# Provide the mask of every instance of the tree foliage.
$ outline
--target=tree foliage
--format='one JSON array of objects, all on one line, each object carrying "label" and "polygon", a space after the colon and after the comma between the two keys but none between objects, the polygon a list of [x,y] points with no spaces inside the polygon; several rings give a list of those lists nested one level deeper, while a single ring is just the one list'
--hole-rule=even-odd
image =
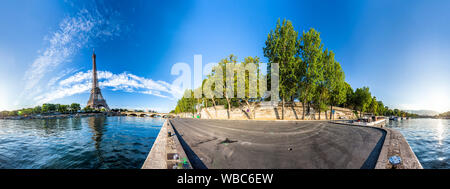
[{"label": "tree foliage", "polygon": [[[318,113],[330,110],[330,120],[332,117],[333,107],[338,106],[359,110],[360,116],[365,112],[369,112],[375,115],[403,114],[384,106],[383,102],[372,96],[368,87],[358,88],[354,91],[350,84],[345,81],[345,74],[333,51],[325,48],[320,37],[320,33],[313,28],[301,33],[297,32],[291,22],[285,19],[281,22],[279,18],[274,29],[268,33],[263,50],[264,55],[268,60],[266,76],[261,73],[259,57],[247,57],[241,62],[232,54],[221,60],[206,77],[201,87],[193,90],[203,90],[204,94],[201,99],[195,100],[183,97],[178,101],[174,112],[196,112],[195,106],[202,103],[204,107],[222,105],[230,112],[231,107],[246,107],[251,112],[255,103],[266,99],[259,94],[262,88],[259,81],[265,82],[268,90],[270,89],[272,63],[279,63],[279,79],[280,99],[282,103],[282,110],[281,119],[284,119],[285,101],[291,102],[300,101],[303,105],[303,118],[312,106]],[[256,71],[249,72],[245,67],[252,64],[257,67]],[[250,91],[254,91],[256,87],[257,96],[251,96]],[[244,95],[237,93],[238,89],[244,89]],[[252,82],[256,75],[257,81],[255,86]],[[205,90],[205,86],[210,87],[211,90]],[[249,116],[250,119],[255,117]],[[222,82],[214,82],[218,80]],[[189,90],[185,92],[193,92]]]}]

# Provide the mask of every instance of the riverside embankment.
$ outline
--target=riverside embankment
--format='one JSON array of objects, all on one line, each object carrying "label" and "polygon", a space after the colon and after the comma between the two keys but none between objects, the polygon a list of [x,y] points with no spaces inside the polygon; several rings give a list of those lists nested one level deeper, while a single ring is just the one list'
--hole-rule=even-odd
[{"label": "riverside embankment", "polygon": [[172,126],[170,120],[166,119],[144,163],[141,169],[190,169],[192,168],[189,160],[179,140],[179,135],[174,130]]},{"label": "riverside embankment", "polygon": [[0,117],[0,119],[9,120],[21,120],[40,119],[53,119],[72,118],[80,118],[84,117],[101,116],[125,116],[119,112],[95,112],[93,113],[72,113],[60,114],[62,113],[55,114],[57,113],[41,114],[30,115],[20,116],[14,116]]},{"label": "riverside embankment", "polygon": [[[176,151],[186,155],[193,168],[213,168],[224,169],[247,168],[254,169],[265,168],[269,169],[282,168],[314,168],[337,169],[341,168],[360,169],[382,169],[391,168],[387,158],[393,155],[400,155],[403,160],[403,165],[396,168],[421,168],[420,164],[401,134],[390,129],[368,126],[361,126],[338,124],[325,121],[271,121],[237,120],[211,120],[189,119],[170,119],[165,127],[174,129],[176,139],[183,148]],[[172,168],[167,163],[168,152],[156,153],[162,149],[167,149],[164,141],[167,137],[163,137],[167,131],[163,127],[145,163],[143,168]]]},{"label": "riverside embankment", "polygon": [[423,169],[422,165],[413,151],[407,141],[404,137],[399,131],[385,127],[387,121],[383,120],[378,120],[372,124],[363,126],[362,124],[357,122],[351,123],[344,121],[341,122],[339,121],[333,123],[339,124],[357,127],[364,127],[377,129],[382,130],[385,134],[385,138],[379,154],[378,158],[375,169],[391,169],[394,167],[389,162],[389,157],[398,156],[402,159],[401,164],[395,166],[396,169]]},{"label": "riverside embankment", "polygon": [[[200,112],[192,113],[180,113],[175,116],[182,118],[188,118],[199,117],[203,119],[247,120],[280,120],[282,116],[282,108],[281,104],[274,106],[269,103],[260,103],[252,105],[251,107],[244,106],[238,107],[234,107],[229,110],[222,105],[211,107],[201,108]],[[331,111],[319,112],[315,111],[313,108],[303,107],[301,103],[295,102],[297,103],[286,103],[284,110],[284,120],[303,120],[303,111],[305,111],[305,115],[304,120],[329,120]],[[334,119],[357,119],[356,115],[354,111],[350,109],[337,107],[333,107],[334,115]],[[356,112],[358,114],[360,113]]]},{"label": "riverside embankment", "polygon": [[[186,144],[182,146],[194,168],[251,168],[336,168],[375,168],[384,139],[385,133],[377,129],[360,127],[350,127],[331,123],[324,121],[256,121],[220,120],[175,119],[169,120],[181,142]],[[157,141],[151,151],[147,160],[151,159],[152,153],[157,147],[159,135]]]}]

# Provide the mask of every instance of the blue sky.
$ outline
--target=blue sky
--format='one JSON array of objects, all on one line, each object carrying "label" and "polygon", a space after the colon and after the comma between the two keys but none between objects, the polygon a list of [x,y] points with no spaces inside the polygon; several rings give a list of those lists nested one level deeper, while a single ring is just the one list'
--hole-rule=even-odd
[{"label": "blue sky", "polygon": [[44,102],[63,103],[77,102],[85,106],[89,97],[91,58],[92,49],[95,48],[102,91],[110,107],[153,109],[163,112],[172,110],[176,104],[176,91],[170,85],[178,77],[170,74],[171,67],[178,62],[185,62],[193,66],[193,54],[202,54],[204,63],[215,62],[232,53],[241,60],[247,56],[259,56],[266,63],[262,50],[268,33],[275,25],[278,18],[291,20],[298,31],[314,28],[320,32],[324,46],[334,51],[346,74],[346,80],[354,89],[368,85],[373,94],[391,108],[412,109],[431,109],[439,111],[450,111],[449,91],[450,29],[450,1],[439,0],[416,1],[412,0],[378,1],[241,1],[123,1],[43,1],[13,0],[0,2],[0,111],[33,106]]}]

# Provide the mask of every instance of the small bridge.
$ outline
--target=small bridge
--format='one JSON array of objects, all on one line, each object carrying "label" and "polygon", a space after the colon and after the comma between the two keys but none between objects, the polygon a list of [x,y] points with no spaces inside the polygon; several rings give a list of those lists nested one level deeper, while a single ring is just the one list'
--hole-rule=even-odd
[{"label": "small bridge", "polygon": [[143,117],[161,117],[166,118],[172,116],[170,113],[160,113],[144,112],[134,112],[129,111],[125,112],[121,112],[122,115],[130,116]]}]

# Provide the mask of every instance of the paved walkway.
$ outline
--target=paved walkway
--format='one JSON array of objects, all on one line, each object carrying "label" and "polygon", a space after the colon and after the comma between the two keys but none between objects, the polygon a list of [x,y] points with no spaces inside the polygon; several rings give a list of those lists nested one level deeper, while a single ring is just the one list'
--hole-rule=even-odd
[{"label": "paved walkway", "polygon": [[384,140],[385,133],[380,130],[372,128],[348,126],[335,124],[323,121],[280,121],[216,120],[178,119],[170,119],[173,126],[194,168],[215,168],[219,169],[236,168],[330,168],[374,168]]}]

